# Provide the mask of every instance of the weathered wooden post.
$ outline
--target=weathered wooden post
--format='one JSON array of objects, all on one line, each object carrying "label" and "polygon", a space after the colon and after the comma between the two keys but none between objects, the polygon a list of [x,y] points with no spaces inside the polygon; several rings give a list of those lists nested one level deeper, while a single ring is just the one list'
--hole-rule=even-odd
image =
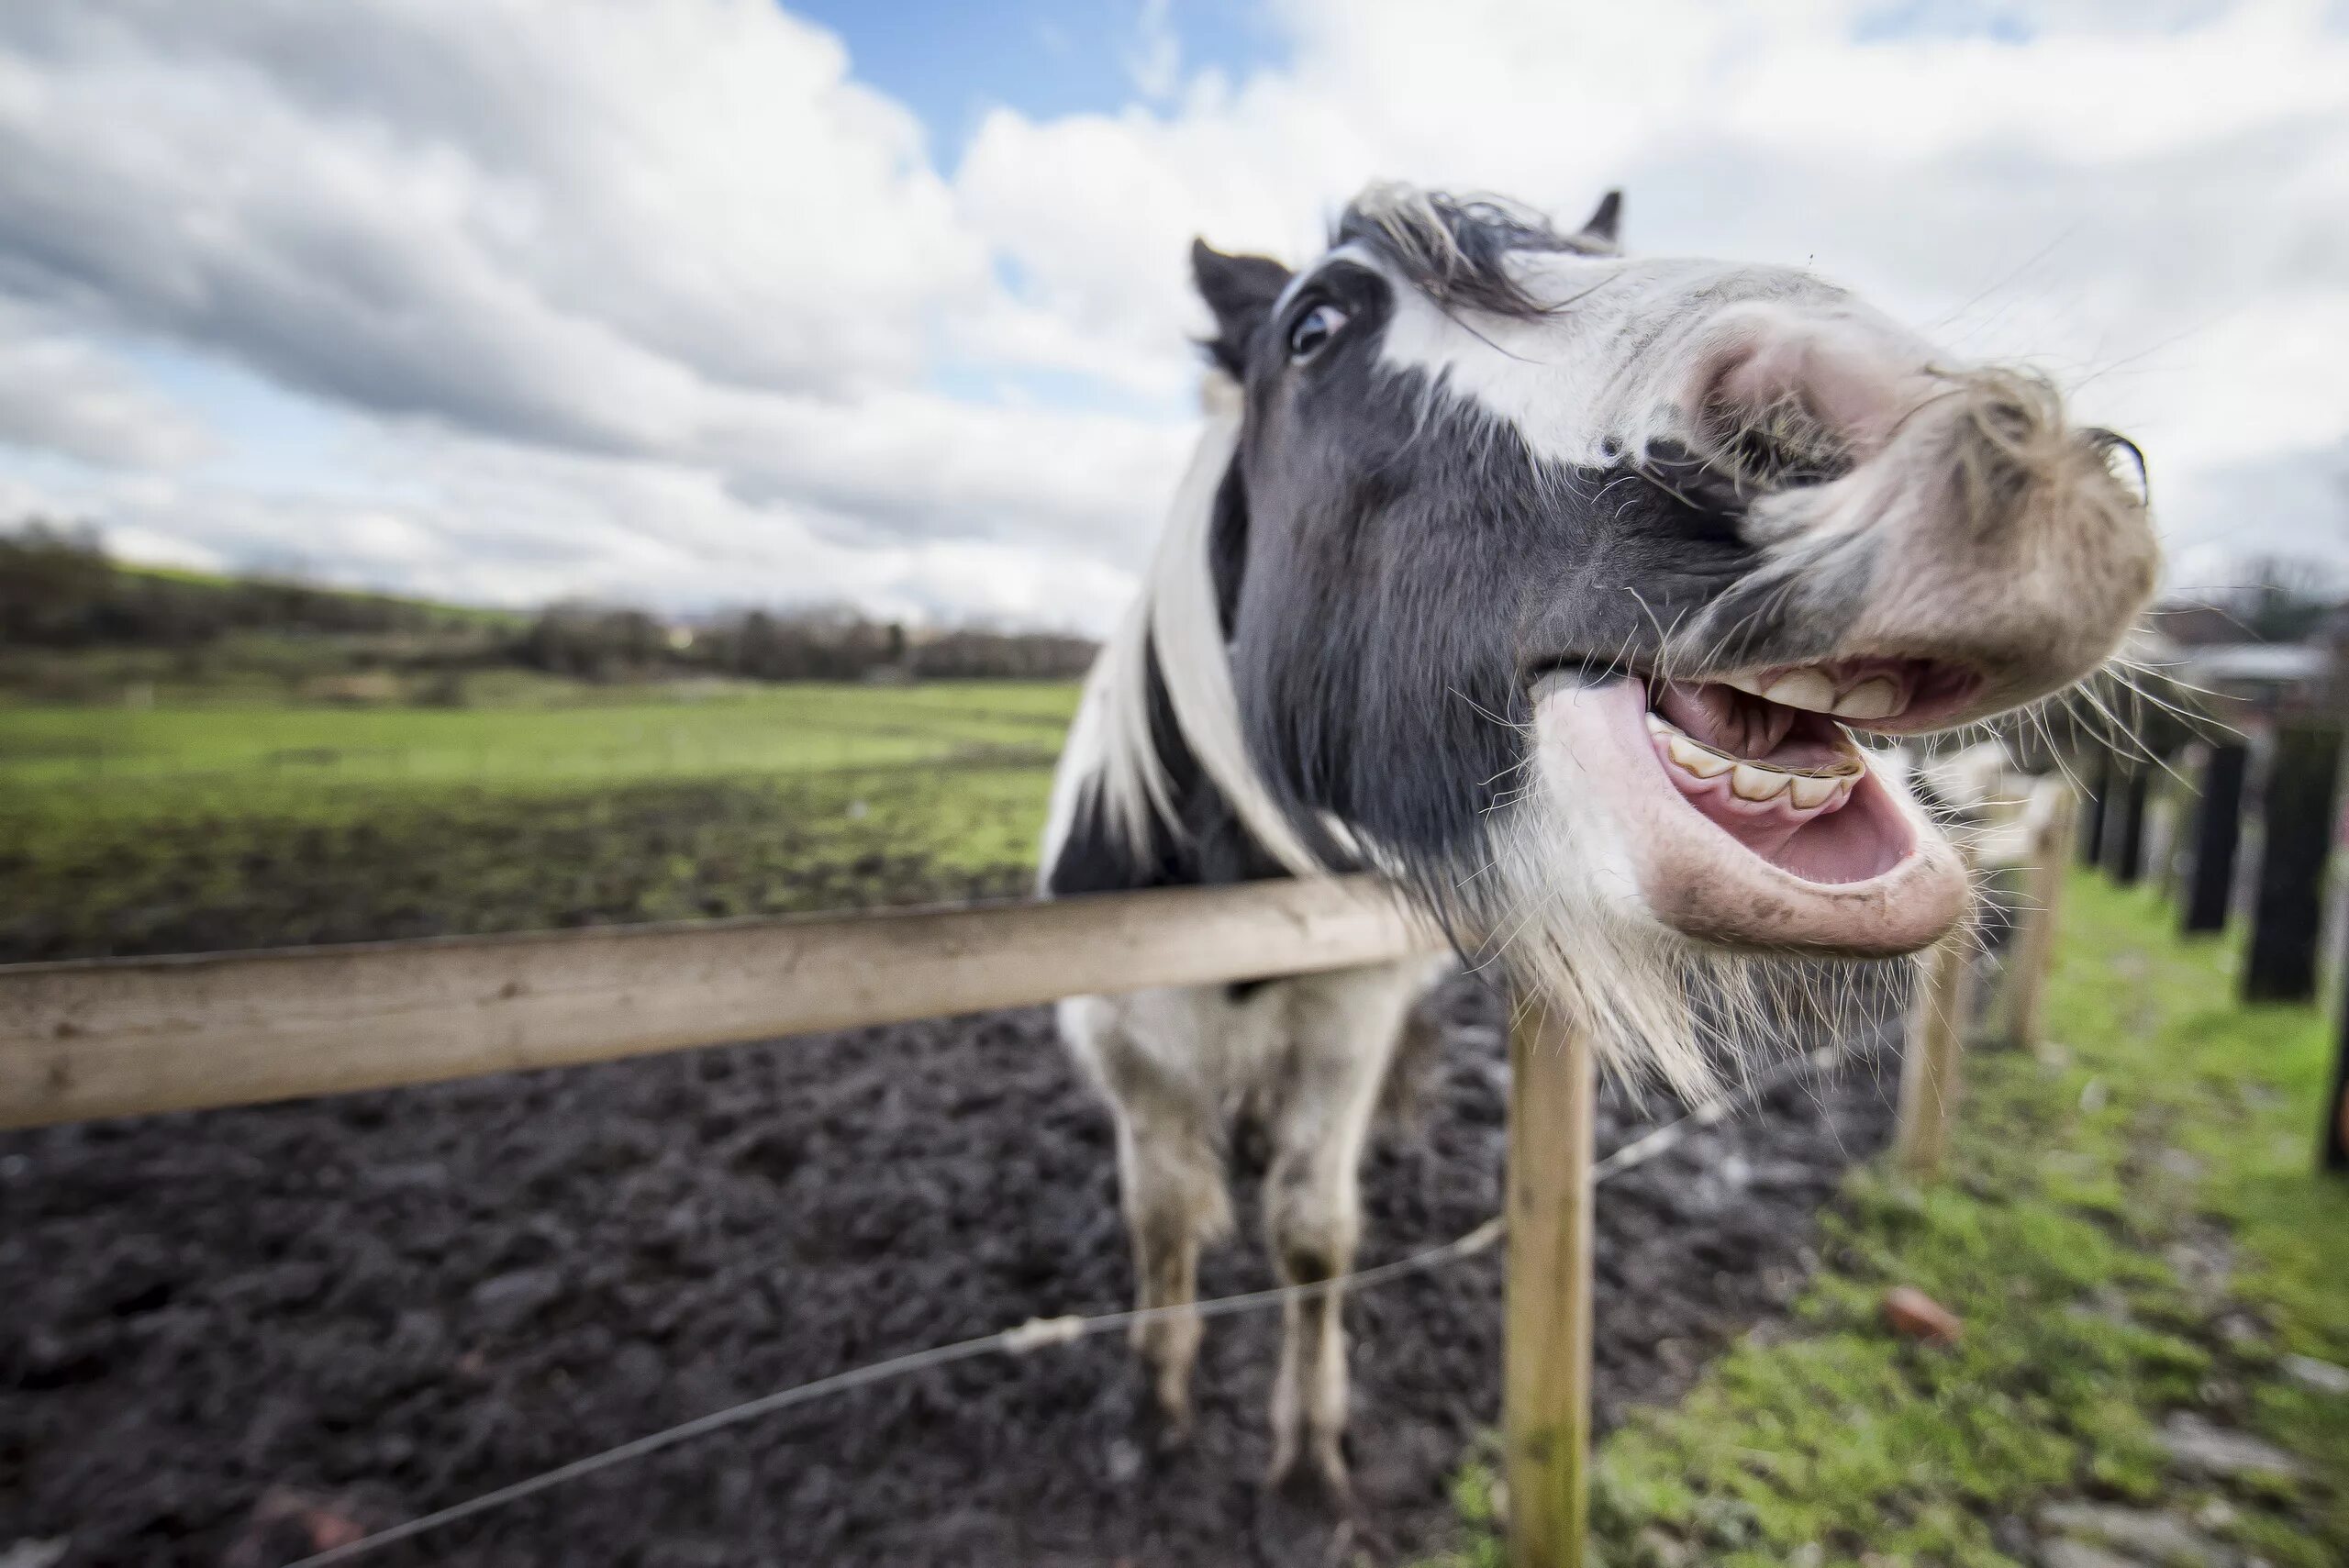
[{"label": "weathered wooden post", "polygon": [[2188,934],[2221,931],[2226,924],[2234,878],[2249,751],[2243,744],[2210,744],[2199,773],[2191,866],[2182,920],[2182,929]]},{"label": "weathered wooden post", "polygon": [[2307,1002],[2315,995],[2323,874],[2331,846],[2341,736],[2336,729],[2313,726],[2279,726],[2262,801],[2262,852],[2252,932],[2243,978],[2242,994],[2246,1001]]},{"label": "weathered wooden post", "polygon": [[2006,987],[2006,1034],[2010,1045],[2036,1052],[2043,1042],[2044,991],[2058,933],[2065,874],[2065,850],[2074,833],[2077,802],[2072,791],[2058,779],[2043,779],[2034,787],[2027,815],[2031,834],[2023,882],[2023,910],[2010,950]]},{"label": "weathered wooden post", "polygon": [[1960,1054],[1972,1005],[1974,933],[1969,922],[1945,939],[1928,953],[1910,1017],[1899,1092],[1894,1156],[1899,1169],[1920,1179],[1936,1174],[1944,1157],[1958,1090]]},{"label": "weathered wooden post", "polygon": [[2105,828],[2103,847],[2105,870],[2120,886],[2134,885],[2140,879],[2143,867],[2146,811],[2153,763],[2133,760],[2123,767],[2114,787],[2114,796]]},{"label": "weathered wooden post", "polygon": [[2154,781],[2148,802],[2143,864],[2154,895],[2167,901],[2179,894],[2178,863],[2181,858],[2180,846],[2187,833],[2183,824],[2191,808],[2191,787],[2173,770],[2165,770],[2163,776]]},{"label": "weathered wooden post", "polygon": [[1519,997],[1511,1034],[1508,1156],[1504,1427],[1510,1568],[1580,1568],[1586,1560],[1591,1429],[1592,1299],[1596,1076],[1593,1051],[1582,1031],[1552,1011],[1541,997]]}]

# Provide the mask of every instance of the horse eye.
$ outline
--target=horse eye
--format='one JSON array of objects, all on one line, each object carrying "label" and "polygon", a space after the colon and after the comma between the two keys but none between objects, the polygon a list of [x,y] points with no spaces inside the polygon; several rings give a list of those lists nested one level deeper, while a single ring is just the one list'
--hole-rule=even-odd
[{"label": "horse eye", "polygon": [[1301,362],[1319,351],[1349,321],[1346,312],[1333,305],[1324,303],[1318,306],[1298,319],[1289,329],[1288,350],[1292,361]]}]

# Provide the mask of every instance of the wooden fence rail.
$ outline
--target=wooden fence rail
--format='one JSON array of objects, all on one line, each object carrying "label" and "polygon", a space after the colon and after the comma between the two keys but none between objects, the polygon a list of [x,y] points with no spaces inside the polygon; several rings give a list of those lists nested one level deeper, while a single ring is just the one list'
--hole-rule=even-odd
[{"label": "wooden fence rail", "polygon": [[0,1128],[225,1106],[390,1086],[1050,1001],[1070,995],[1241,980],[1358,966],[1434,948],[1436,937],[1375,882],[1357,878],[1104,895],[1040,903],[400,942],[273,951],[0,966]]}]

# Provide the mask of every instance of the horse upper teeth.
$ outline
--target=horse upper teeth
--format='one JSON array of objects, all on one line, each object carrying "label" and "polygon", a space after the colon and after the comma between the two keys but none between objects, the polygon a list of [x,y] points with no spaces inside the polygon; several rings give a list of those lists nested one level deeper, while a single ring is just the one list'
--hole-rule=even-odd
[{"label": "horse upper teeth", "polygon": [[1884,718],[1900,711],[1903,705],[1898,684],[1887,677],[1876,677],[1863,682],[1833,702],[1831,711],[1837,717],[1862,720]]},{"label": "horse upper teeth", "polygon": [[1780,676],[1760,694],[1767,700],[1787,706],[1820,712],[1838,711],[1835,687],[1823,673],[1814,669],[1799,669]]},{"label": "horse upper teeth", "polygon": [[1871,677],[1839,697],[1834,684],[1822,670],[1807,667],[1789,671],[1765,684],[1757,675],[1731,674],[1720,677],[1721,684],[1783,706],[1828,714],[1843,718],[1865,720],[1886,718],[1902,711],[1905,704],[1900,684],[1887,676]]},{"label": "horse upper teeth", "polygon": [[1744,763],[1734,763],[1731,772],[1731,788],[1734,795],[1748,801],[1760,802],[1774,798],[1795,782],[1793,775]]}]

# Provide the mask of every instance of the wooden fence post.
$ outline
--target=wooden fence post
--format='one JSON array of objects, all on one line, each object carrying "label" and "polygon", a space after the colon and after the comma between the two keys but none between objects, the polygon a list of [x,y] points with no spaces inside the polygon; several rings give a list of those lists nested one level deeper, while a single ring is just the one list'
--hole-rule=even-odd
[{"label": "wooden fence post", "polygon": [[1924,1178],[1936,1174],[1944,1157],[1957,1094],[1959,1060],[1973,995],[1973,931],[1964,925],[1932,950],[1910,1015],[1899,1095],[1894,1154],[1898,1168],[1914,1177]]},{"label": "wooden fence post", "polygon": [[2029,816],[2032,831],[2023,881],[2023,910],[2009,952],[2006,986],[2006,1034],[2010,1045],[2036,1052],[2043,1042],[2044,991],[2059,929],[2066,867],[2066,850],[2073,838],[2077,802],[2072,791],[2059,781],[2044,780],[2035,787]]},{"label": "wooden fence post", "polygon": [[2109,748],[2098,748],[2088,775],[2080,818],[2080,833],[2077,845],[2078,864],[2092,869],[2100,864],[2101,846],[2109,806],[2114,788],[2116,767],[2113,753]]},{"label": "wooden fence post", "polygon": [[1536,997],[1519,997],[1511,1032],[1508,1156],[1504,1422],[1510,1568],[1580,1568],[1586,1560],[1591,1414],[1596,1063],[1588,1040]]},{"label": "wooden fence post", "polygon": [[2199,776],[2189,884],[2184,905],[2182,929],[2188,934],[2223,930],[2228,916],[2240,840],[2243,792],[2249,752],[2245,745],[2210,744]]},{"label": "wooden fence post", "polygon": [[2114,815],[2105,825],[2103,850],[2106,871],[2118,885],[2128,886],[2137,884],[2143,869],[2146,812],[2153,763],[2133,761],[2123,769],[2115,782]]},{"label": "wooden fence post", "polygon": [[2191,786],[2169,769],[2152,788],[2147,812],[2144,853],[2145,874],[2156,897],[2165,901],[2175,899],[2180,893],[2178,868],[2181,844],[2186,831],[2183,823],[2191,807]]},{"label": "wooden fence post", "polygon": [[[2335,1061],[2328,1092],[2323,1102],[2323,1118],[2320,1126],[2318,1144],[2318,1167],[2321,1172],[2349,1174],[2349,984],[2343,984],[2337,1006]],[[2344,922],[2344,933],[2340,940],[2343,973],[2349,973],[2349,922]]]},{"label": "wooden fence post", "polygon": [[2340,732],[2325,728],[2291,726],[2278,728],[2262,804],[2262,852],[2253,929],[2243,977],[2243,996],[2253,1002],[2305,1002],[2315,996],[2323,875],[2333,834],[2333,802],[2341,743]]}]

